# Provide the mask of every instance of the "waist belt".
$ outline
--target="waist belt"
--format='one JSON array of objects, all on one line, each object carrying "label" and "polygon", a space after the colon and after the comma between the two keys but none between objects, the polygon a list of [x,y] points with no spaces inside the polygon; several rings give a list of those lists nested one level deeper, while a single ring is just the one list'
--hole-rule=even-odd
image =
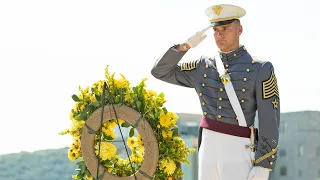
[{"label": "waist belt", "polygon": [[[231,135],[240,137],[249,138],[250,138],[250,135],[251,131],[249,127],[244,127],[236,125],[226,123],[215,120],[210,119],[205,117],[203,117],[200,123],[200,127],[208,129],[213,131]],[[255,130],[256,131],[257,131],[256,127]]]}]

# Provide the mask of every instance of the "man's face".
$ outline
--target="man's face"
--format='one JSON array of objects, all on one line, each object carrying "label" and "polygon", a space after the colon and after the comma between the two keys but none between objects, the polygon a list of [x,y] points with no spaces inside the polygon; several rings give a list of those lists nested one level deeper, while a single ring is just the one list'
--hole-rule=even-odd
[{"label": "man's face", "polygon": [[214,35],[215,40],[216,44],[221,51],[225,52],[230,51],[237,47],[239,44],[239,36],[241,35],[242,31],[242,27],[239,23],[239,22],[236,21],[229,24],[213,27]]}]

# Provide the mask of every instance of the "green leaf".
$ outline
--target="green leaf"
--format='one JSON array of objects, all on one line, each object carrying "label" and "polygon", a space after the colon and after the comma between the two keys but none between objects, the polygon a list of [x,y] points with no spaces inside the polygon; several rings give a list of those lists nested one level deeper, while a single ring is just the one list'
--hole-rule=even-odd
[{"label": "green leaf", "polygon": [[153,120],[155,118],[153,113],[150,113],[149,115]]},{"label": "green leaf", "polygon": [[142,105],[141,101],[137,101],[136,104],[139,110],[141,110],[141,105]]},{"label": "green leaf", "polygon": [[178,128],[175,128],[173,132],[172,136],[178,136]]},{"label": "green leaf", "polygon": [[144,87],[145,86],[145,82],[143,81],[141,81],[138,86],[140,87]]},{"label": "green leaf", "polygon": [[121,102],[121,96],[116,96],[115,101],[114,103],[117,104]]},{"label": "green leaf", "polygon": [[136,94],[138,94],[138,88],[137,87],[133,87],[133,92]]},{"label": "green leaf", "polygon": [[134,128],[131,128],[129,133],[129,137],[133,137],[134,135]]},{"label": "green leaf", "polygon": [[81,113],[76,116],[75,115],[75,120],[85,120],[87,115],[85,112],[81,112]]},{"label": "green leaf", "polygon": [[164,99],[164,93],[163,92],[159,94],[158,97],[160,97]]},{"label": "green leaf", "polygon": [[87,170],[89,169],[85,169],[84,173],[89,177],[91,176],[91,173]]},{"label": "green leaf", "polygon": [[97,101],[101,101],[101,96],[99,96],[96,94],[95,93],[95,97]]},{"label": "green leaf", "polygon": [[100,106],[99,102],[96,101],[90,104],[95,107],[100,107]]},{"label": "green leaf", "polygon": [[80,161],[75,164],[79,165],[85,165],[85,161]]},{"label": "green leaf", "polygon": [[75,102],[79,102],[80,100],[77,95],[73,94],[72,97],[72,98]]},{"label": "green leaf", "polygon": [[86,113],[93,110],[95,108],[91,105],[86,105],[86,107],[83,112]]},{"label": "green leaf", "polygon": [[164,113],[167,114],[168,112],[166,108],[163,108]]},{"label": "green leaf", "polygon": [[127,122],[125,122],[120,126],[125,127],[127,127],[125,128],[132,126]]}]

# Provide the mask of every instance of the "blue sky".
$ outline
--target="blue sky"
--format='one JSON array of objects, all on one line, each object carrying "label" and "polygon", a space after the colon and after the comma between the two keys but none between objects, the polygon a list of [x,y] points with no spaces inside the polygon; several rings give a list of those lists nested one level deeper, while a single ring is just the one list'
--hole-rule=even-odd
[{"label": "blue sky", "polygon": [[[46,1],[36,0],[22,1],[13,0],[9,1],[1,0],[0,5],[0,69],[2,102],[0,106],[1,111],[0,154],[23,151],[33,151],[39,149],[64,147],[70,144],[71,138],[64,136],[59,136],[58,132],[70,126],[69,112],[73,105],[71,95],[77,92],[78,85],[87,86],[98,80],[103,78],[104,68],[108,63],[111,71],[124,74],[134,85],[144,78],[148,78],[147,85],[149,89],[165,93],[167,101],[166,105],[170,111],[181,112],[201,113],[198,97],[194,90],[168,84],[155,79],[151,76],[150,71],[155,61],[172,45],[176,43],[182,43],[197,31],[208,25],[208,19],[204,14],[204,10],[214,3],[229,3],[242,6],[247,12],[246,16],[241,19],[244,29],[240,42],[245,45],[250,53],[273,63],[279,86],[281,101],[281,111],[286,112],[308,110],[320,110],[320,86],[317,82],[318,76],[320,39],[319,28],[315,14],[318,10],[317,0],[294,1],[255,1],[243,0],[215,1],[201,0],[193,1],[173,0],[149,1],[143,0],[131,1],[127,0],[109,1]],[[182,61],[186,61],[195,59],[202,55],[213,55],[217,50],[212,38],[212,31],[209,29],[207,39],[196,48],[191,50]]]}]

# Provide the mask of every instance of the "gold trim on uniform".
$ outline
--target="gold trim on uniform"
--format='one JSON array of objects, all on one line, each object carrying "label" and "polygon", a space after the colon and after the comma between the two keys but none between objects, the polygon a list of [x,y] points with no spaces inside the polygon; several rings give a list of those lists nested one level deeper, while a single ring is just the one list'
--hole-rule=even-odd
[{"label": "gold trim on uniform", "polygon": [[[278,149],[278,145],[275,149],[272,149],[272,151],[262,156],[256,160],[255,159],[255,163],[258,163],[268,158],[276,153]],[[271,163],[270,163],[271,165],[273,164]]]},{"label": "gold trim on uniform", "polygon": [[233,19],[237,19],[240,17],[238,16],[232,16],[230,17],[223,18],[213,19],[209,21],[212,23],[222,21],[224,21]]},{"label": "gold trim on uniform", "polygon": [[273,96],[277,96],[279,99],[279,94],[278,89],[277,80],[273,71],[272,72],[270,78],[262,82],[263,99],[267,99],[273,97]]},{"label": "gold trim on uniform", "polygon": [[192,70],[196,68],[196,62],[198,61],[195,60],[193,61],[187,62],[183,62],[181,66],[181,69],[182,71],[187,70]]},{"label": "gold trim on uniform", "polygon": [[278,109],[278,102],[276,98],[272,101],[270,102],[273,104],[273,108],[276,109]]}]

